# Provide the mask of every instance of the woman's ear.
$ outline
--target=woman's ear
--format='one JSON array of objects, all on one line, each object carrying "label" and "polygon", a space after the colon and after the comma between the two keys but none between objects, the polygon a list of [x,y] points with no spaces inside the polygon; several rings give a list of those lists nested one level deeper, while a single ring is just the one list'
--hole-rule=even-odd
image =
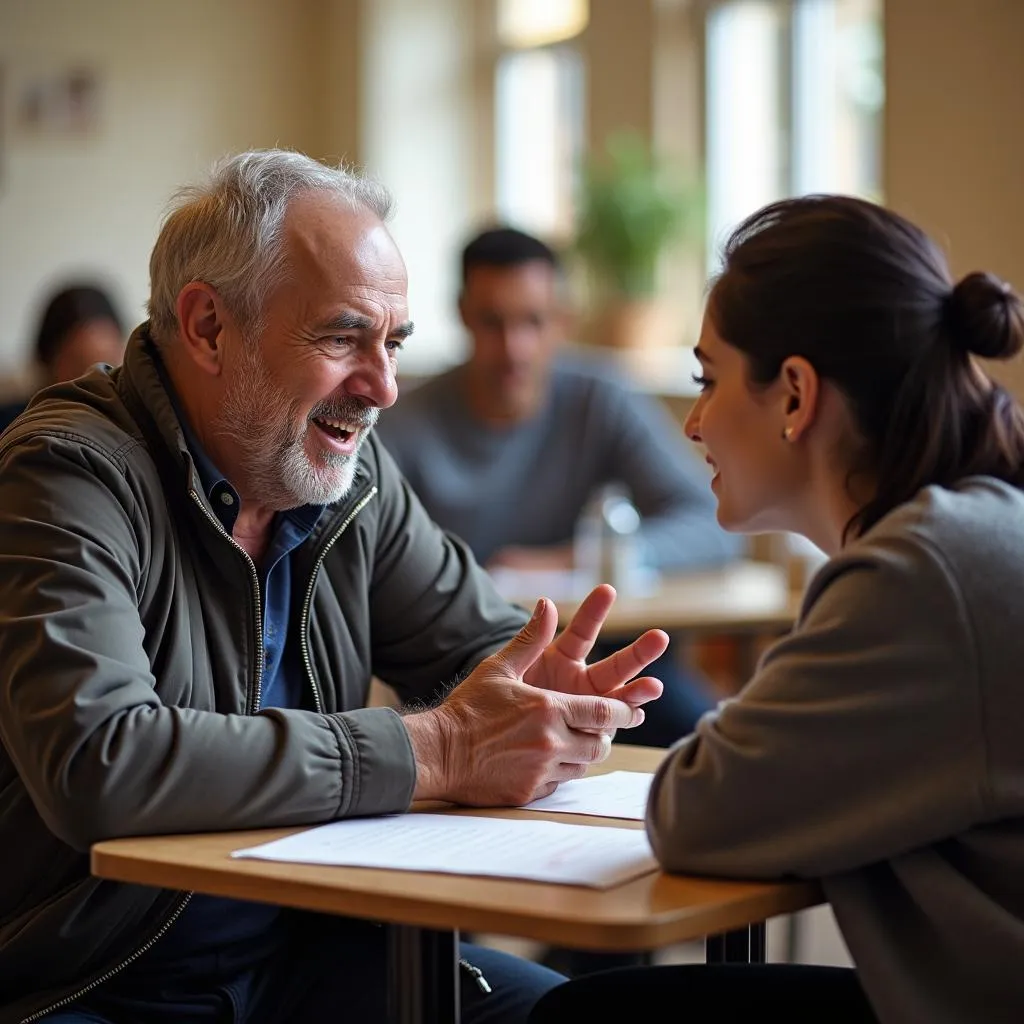
[{"label": "woman's ear", "polygon": [[791,356],[783,362],[780,370],[779,379],[782,385],[782,425],[781,434],[786,441],[794,443],[800,440],[814,423],[817,417],[821,391],[821,382],[816,369],[802,356]]}]

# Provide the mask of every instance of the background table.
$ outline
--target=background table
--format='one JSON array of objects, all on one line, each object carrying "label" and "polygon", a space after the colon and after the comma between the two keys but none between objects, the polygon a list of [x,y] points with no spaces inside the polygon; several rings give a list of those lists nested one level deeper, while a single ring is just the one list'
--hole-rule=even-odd
[{"label": "background table", "polygon": [[[507,934],[561,945],[601,950],[654,949],[709,935],[708,959],[764,960],[764,920],[823,902],[819,887],[812,883],[765,883],[673,876],[657,871],[608,890],[501,879],[374,869],[334,867],[231,859],[232,851],[292,834],[297,828],[261,831],[121,839],[99,843],[92,849],[92,870],[98,877],[167,888],[190,889],[210,894],[380,921],[391,926],[392,991],[395,995],[393,1021],[402,1024],[458,1024],[458,930]],[[609,760],[592,772],[622,769],[653,771],[663,756],[661,751],[616,745]],[[641,822],[550,813],[546,819],[641,829]],[[536,812],[473,809],[450,811],[504,817],[533,816]],[[437,804],[416,806],[421,810],[438,810]]]},{"label": "background table", "polygon": [[[796,620],[800,605],[800,595],[792,591],[786,569],[773,563],[744,560],[713,570],[665,574],[650,592],[637,595],[620,592],[602,628],[602,638],[628,640],[649,628],[661,628],[681,641],[698,634],[729,634],[735,638],[741,685],[756,668],[758,639],[787,632]],[[570,574],[517,572],[496,574],[499,588],[507,598],[529,609],[541,595],[552,598],[558,610],[560,627],[567,624],[583,596],[574,591]]]}]

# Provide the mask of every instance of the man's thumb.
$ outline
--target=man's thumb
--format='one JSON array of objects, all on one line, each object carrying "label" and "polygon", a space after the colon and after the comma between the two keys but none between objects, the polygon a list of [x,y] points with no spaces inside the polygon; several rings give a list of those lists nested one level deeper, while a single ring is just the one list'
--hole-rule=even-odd
[{"label": "man's thumb", "polygon": [[521,677],[540,656],[544,650],[553,640],[557,626],[557,612],[553,604],[545,598],[540,598],[530,619],[519,632],[497,655],[517,677]]}]

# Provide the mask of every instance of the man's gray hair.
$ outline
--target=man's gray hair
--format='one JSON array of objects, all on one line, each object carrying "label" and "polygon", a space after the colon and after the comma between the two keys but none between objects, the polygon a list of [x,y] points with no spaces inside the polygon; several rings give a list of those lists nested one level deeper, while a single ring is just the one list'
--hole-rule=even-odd
[{"label": "man's gray hair", "polygon": [[341,197],[354,209],[364,208],[382,220],[388,219],[393,201],[384,187],[344,166],[331,167],[297,152],[273,149],[242,153],[217,163],[206,184],[183,187],[175,195],[150,258],[151,293],[148,305],[153,339],[162,346],[178,336],[176,302],[181,289],[191,281],[201,281],[215,288],[243,329],[253,334],[261,331],[266,300],[287,272],[282,227],[290,201],[307,192],[327,192]]}]

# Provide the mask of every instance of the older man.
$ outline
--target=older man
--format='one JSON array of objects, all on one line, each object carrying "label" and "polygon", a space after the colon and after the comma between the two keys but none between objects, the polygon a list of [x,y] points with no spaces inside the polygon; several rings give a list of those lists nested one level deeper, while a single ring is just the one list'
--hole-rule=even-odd
[{"label": "older man", "polygon": [[[541,601],[531,621],[499,598],[469,552],[434,526],[370,432],[380,409],[395,401],[396,356],[408,334],[405,267],[385,227],[388,197],[372,183],[288,152],[243,153],[223,165],[205,186],[183,192],[151,255],[150,320],[134,332],[121,370],[99,371],[38,397],[0,442],[0,818],[5,850],[0,899],[0,1021],[246,1021],[380,1020],[385,1015],[382,930],[368,924],[92,880],[85,852],[98,839],[123,835],[301,824],[405,810],[413,798],[440,798],[475,805],[514,804],[548,792],[606,754],[612,730],[637,724],[661,683],[649,677],[623,685],[663,652],[667,637],[650,630],[612,661],[584,664],[612,597],[600,588],[556,642],[552,603]],[[559,976],[489,950],[467,948],[464,955],[489,978],[491,995],[470,983],[463,989],[466,1021],[518,1021]],[[410,714],[364,706],[373,674],[386,679],[412,704],[442,683],[463,680],[443,703]]]}]

